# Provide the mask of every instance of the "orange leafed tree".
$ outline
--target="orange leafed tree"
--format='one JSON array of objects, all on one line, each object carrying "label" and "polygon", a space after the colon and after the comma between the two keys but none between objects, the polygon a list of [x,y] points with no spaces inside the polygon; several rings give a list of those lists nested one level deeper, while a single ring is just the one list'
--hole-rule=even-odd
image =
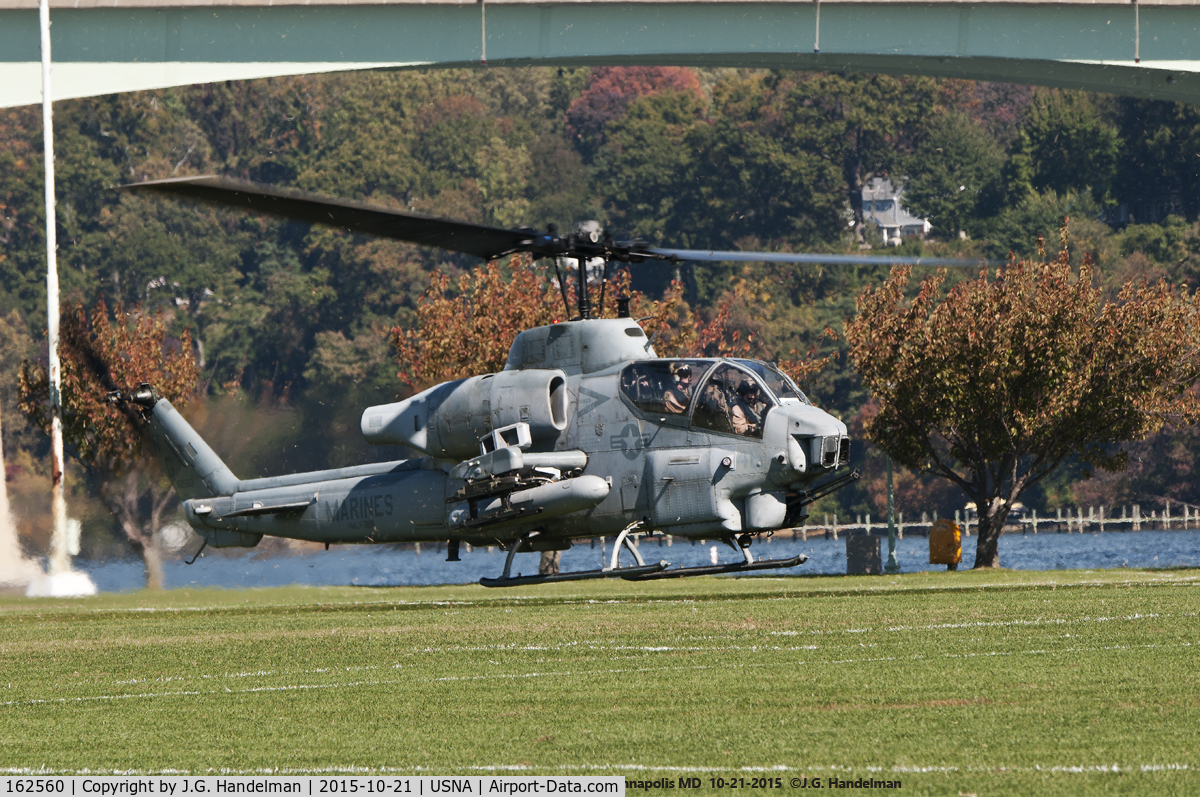
[{"label": "orange leafed tree", "polygon": [[[131,543],[144,554],[149,588],[162,587],[162,566],[158,535],[164,513],[174,499],[174,490],[142,448],[143,432],[130,410],[120,408],[104,400],[110,390],[126,390],[147,381],[163,396],[180,408],[194,395],[199,375],[188,331],[177,342],[168,339],[163,313],[128,312],[119,303],[110,315],[104,302],[100,300],[89,315],[81,304],[63,315],[60,338],[63,436],[68,454],[81,464],[100,498],[113,513]],[[19,383],[20,409],[48,435],[50,426],[49,388],[45,367],[26,361],[22,365]]]},{"label": "orange leafed tree", "polygon": [[[496,261],[460,276],[452,294],[450,277],[442,272],[432,276],[430,287],[418,303],[416,324],[412,329],[392,328],[390,335],[400,369],[399,377],[413,390],[471,375],[497,372],[503,368],[511,344],[520,331],[567,318],[562,290],[553,279],[532,265],[527,256],[514,256],[506,270]],[[639,320],[661,356],[740,356],[752,351],[753,337],[729,328],[732,303],[746,299],[751,289],[743,279],[721,299],[708,321],[701,320],[684,299],[682,283],[674,280],[661,300],[651,300],[631,288],[629,271],[619,268],[603,292],[603,306],[599,302],[601,290],[591,286],[595,317],[617,317],[617,297],[630,296],[630,314]],[[575,293],[570,278],[563,287],[569,300]]]},{"label": "orange leafed tree", "polygon": [[857,299],[858,314],[845,327],[851,355],[865,383],[879,400],[879,410],[865,425],[867,437],[906,468],[943,477],[960,487],[977,507],[979,522],[975,568],[999,566],[998,539],[1008,514],[1022,493],[1072,456],[1105,470],[1124,469],[1125,457],[1119,445],[1157,432],[1169,418],[1193,422],[1200,416],[1196,382],[1200,375],[1200,297],[1167,283],[1127,283],[1113,302],[1094,283],[1090,259],[1073,271],[1067,251],[1065,226],[1060,255],[1050,261],[1012,261],[991,280],[985,272],[942,295],[944,270],[922,281],[915,298],[906,298],[911,268],[898,266],[881,288],[864,290]]},{"label": "orange leafed tree", "polygon": [[400,368],[399,378],[412,388],[419,388],[476,374],[492,373],[502,369],[510,346],[517,333],[527,328],[548,324],[562,316],[564,310],[560,296],[524,258],[511,258],[510,275],[495,261],[461,276],[457,283],[457,293],[451,294],[451,278],[444,273],[434,273],[428,289],[418,303],[416,327],[408,330],[398,327],[391,329],[391,338]]}]

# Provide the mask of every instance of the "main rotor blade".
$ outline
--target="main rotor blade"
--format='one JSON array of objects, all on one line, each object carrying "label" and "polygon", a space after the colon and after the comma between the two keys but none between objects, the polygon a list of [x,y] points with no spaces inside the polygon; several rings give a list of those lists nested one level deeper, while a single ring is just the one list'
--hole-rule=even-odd
[{"label": "main rotor blade", "polygon": [[537,234],[531,230],[509,230],[427,216],[360,202],[329,198],[315,194],[215,176],[202,176],[149,181],[118,186],[125,190],[162,193],[185,197],[211,204],[260,212],[309,223],[329,225],[417,244],[473,255],[487,260],[532,248]]},{"label": "main rotor blade", "polygon": [[844,265],[903,265],[977,267],[983,265],[996,265],[995,261],[980,259],[928,258],[915,256],[841,255],[833,254],[752,252],[711,250],[690,250],[651,248],[644,251],[657,258],[701,262],[751,262]]}]

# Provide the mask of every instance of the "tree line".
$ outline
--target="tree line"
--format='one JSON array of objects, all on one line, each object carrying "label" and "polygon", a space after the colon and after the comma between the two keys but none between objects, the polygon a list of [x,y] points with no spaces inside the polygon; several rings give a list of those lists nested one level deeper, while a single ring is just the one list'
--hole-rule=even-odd
[{"label": "tree line", "polygon": [[[851,251],[877,243],[864,223],[860,188],[874,175],[905,184],[908,207],[933,221],[933,240],[905,242],[904,249],[970,256],[1034,256],[1038,235],[1054,240],[1065,215],[1073,219],[1067,258],[1076,265],[1090,255],[1097,286],[1113,295],[1130,276],[1194,283],[1200,249],[1195,217],[1200,119],[1190,106],[994,84],[867,75],[660,68],[595,68],[361,73],[224,83],[62,102],[55,106],[61,279],[70,304],[91,310],[98,299],[152,316],[160,311],[168,340],[189,340],[206,412],[240,476],[328,467],[399,455],[367,448],[354,432],[362,406],[392,400],[410,387],[397,374],[395,329],[416,329],[432,274],[450,299],[462,293],[458,280],[477,266],[469,259],[358,235],[116,192],[119,183],[189,174],[220,173],[495,225],[570,223],[593,218],[621,232],[676,246]],[[679,330],[709,326],[723,312],[720,328],[766,359],[804,361],[813,351],[834,358],[806,378],[805,389],[862,434],[875,410],[840,332],[861,290],[888,277],[878,268],[695,267],[645,266],[630,273],[630,287],[653,301],[671,301]],[[16,362],[38,359],[44,324],[44,257],[40,117],[32,108],[0,111],[0,332],[5,362],[0,390],[11,453],[8,477],[17,494],[36,495],[46,444],[16,411]],[[1122,495],[1166,494],[1178,500],[1200,500],[1189,477],[1134,452],[1131,471],[1102,483]],[[1026,499],[1052,508],[1098,487],[1086,462],[1069,458]],[[962,506],[963,493],[905,473],[899,480],[902,508]],[[843,513],[881,512],[878,452],[868,452],[865,485],[828,500]],[[112,526],[104,508],[87,500],[98,491],[79,475],[74,504],[90,512],[88,528]]]}]

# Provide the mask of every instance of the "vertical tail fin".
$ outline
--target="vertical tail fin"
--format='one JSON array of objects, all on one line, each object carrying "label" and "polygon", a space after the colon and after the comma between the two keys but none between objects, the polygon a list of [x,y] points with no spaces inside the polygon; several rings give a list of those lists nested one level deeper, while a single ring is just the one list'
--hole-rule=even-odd
[{"label": "vertical tail fin", "polygon": [[117,393],[110,394],[109,401],[132,403],[147,421],[150,443],[181,500],[231,494],[237,491],[239,480],[196,431],[165,398],[161,398],[148,384],[142,384],[137,391],[124,395]]},{"label": "vertical tail fin", "polygon": [[231,494],[237,491],[239,480],[204,440],[166,399],[160,397],[148,414],[150,440],[181,500]]}]

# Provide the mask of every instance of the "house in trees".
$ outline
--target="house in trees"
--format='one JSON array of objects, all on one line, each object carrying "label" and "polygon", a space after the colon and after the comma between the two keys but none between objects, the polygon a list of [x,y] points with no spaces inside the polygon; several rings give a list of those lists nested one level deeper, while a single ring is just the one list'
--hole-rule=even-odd
[{"label": "house in trees", "polygon": [[933,228],[929,221],[915,216],[905,210],[902,203],[903,187],[897,189],[888,178],[874,177],[862,188],[862,206],[864,223],[872,225],[878,230],[886,245],[899,245],[903,237],[924,237]]}]

